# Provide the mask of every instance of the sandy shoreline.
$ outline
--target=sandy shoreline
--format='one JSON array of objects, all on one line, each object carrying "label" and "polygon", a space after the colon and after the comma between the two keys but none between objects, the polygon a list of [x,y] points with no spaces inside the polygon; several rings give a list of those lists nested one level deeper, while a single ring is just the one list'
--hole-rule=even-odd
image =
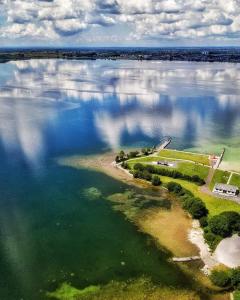
[{"label": "sandy shoreline", "polygon": [[[199,255],[205,266],[201,269],[205,275],[208,275],[213,267],[221,263],[217,261],[216,256],[212,254],[203,236],[203,232],[197,220],[193,220],[183,211],[178,202],[173,200],[171,212],[165,212],[161,209],[157,209],[145,213],[143,217],[139,218],[137,222],[139,229],[146,233],[151,235],[161,246],[163,246],[175,256],[179,257]],[[61,165],[76,168],[89,168],[106,174],[129,185],[144,188],[153,187],[150,183],[140,179],[135,179],[129,175],[129,173],[123,169],[116,166],[114,162],[115,155],[112,151],[101,155],[61,157],[56,162]],[[167,191],[159,188],[159,196],[171,198]],[[169,224],[167,228],[166,228],[165,224]],[[172,221],[174,217],[174,223]],[[169,238],[171,235],[171,241]]]}]

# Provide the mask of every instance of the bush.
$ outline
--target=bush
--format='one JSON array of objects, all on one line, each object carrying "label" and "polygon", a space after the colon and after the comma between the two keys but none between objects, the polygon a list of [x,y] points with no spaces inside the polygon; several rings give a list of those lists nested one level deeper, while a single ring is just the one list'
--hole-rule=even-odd
[{"label": "bush", "polygon": [[148,181],[151,181],[152,177],[152,175],[146,170],[144,170],[142,174],[142,178]]},{"label": "bush", "polygon": [[208,211],[205,205],[205,203],[203,203],[203,201],[197,198],[193,198],[194,200],[191,206],[188,210],[189,212],[193,217],[193,218],[200,219],[202,217],[207,215]]},{"label": "bush", "polygon": [[204,229],[204,237],[211,249],[214,250],[219,242],[220,242],[221,239],[222,238],[216,235],[211,232],[208,232],[208,227],[207,227],[205,228]]},{"label": "bush", "polygon": [[240,268],[235,268],[237,269],[233,269],[231,272],[231,284],[234,288],[239,289],[240,289]]},{"label": "bush", "polygon": [[240,214],[236,212],[232,211],[226,211],[228,212],[224,212],[219,215],[221,216],[225,216],[227,219],[232,232],[234,231],[239,232],[240,230]]},{"label": "bush", "polygon": [[202,200],[198,198],[190,197],[192,198],[188,197],[189,198],[185,198],[182,205],[183,209],[187,210],[192,216],[194,218],[199,219],[204,216],[206,216],[208,212],[206,207]]},{"label": "bush", "polygon": [[139,151],[132,151],[128,154],[127,155],[128,160],[129,159],[137,157],[139,155]]},{"label": "bush", "polygon": [[133,168],[134,170],[138,170],[143,171],[145,169],[144,165],[140,163],[136,163]]},{"label": "bush", "polygon": [[167,184],[167,188],[169,192],[173,192],[177,194],[182,190],[182,186],[179,184],[174,182],[170,182]]},{"label": "bush", "polygon": [[210,229],[213,233],[222,237],[226,237],[230,236],[232,232],[230,224],[228,217],[222,214],[214,216],[209,220],[209,227]]},{"label": "bush", "polygon": [[199,221],[202,228],[204,228],[208,226],[208,220],[206,216],[204,216],[200,218]]},{"label": "bush", "polygon": [[127,162],[123,161],[121,164],[122,168],[127,169],[129,169],[129,166]]},{"label": "bush", "polygon": [[215,270],[213,270],[210,276],[210,278],[213,284],[219,287],[226,287],[230,285],[231,280],[229,272],[225,271]]},{"label": "bush", "polygon": [[152,185],[157,186],[159,186],[161,184],[161,180],[160,180],[159,176],[155,175],[153,176],[152,177],[152,181],[151,179]]}]

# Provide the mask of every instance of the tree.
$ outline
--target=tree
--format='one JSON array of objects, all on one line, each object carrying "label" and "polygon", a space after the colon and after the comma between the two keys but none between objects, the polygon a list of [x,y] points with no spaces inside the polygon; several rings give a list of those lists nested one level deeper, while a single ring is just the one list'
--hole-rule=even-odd
[{"label": "tree", "polygon": [[161,184],[161,180],[160,180],[159,176],[155,175],[152,177],[151,183],[152,181],[152,185],[157,186],[159,186]]},{"label": "tree", "polygon": [[221,270],[213,270],[210,276],[210,278],[213,284],[219,287],[225,287],[230,285],[231,280],[229,272]]},{"label": "tree", "polygon": [[209,227],[211,231],[215,234],[222,236],[220,237],[225,237],[230,236],[232,232],[231,228],[230,223],[227,216],[221,214],[219,215],[213,216],[209,221]]},{"label": "tree", "polygon": [[128,155],[128,157],[129,159],[137,157],[139,154],[139,152],[137,151],[131,151]]},{"label": "tree", "polygon": [[119,155],[118,155],[121,161],[125,159],[126,156],[124,151],[122,149],[119,153]]}]

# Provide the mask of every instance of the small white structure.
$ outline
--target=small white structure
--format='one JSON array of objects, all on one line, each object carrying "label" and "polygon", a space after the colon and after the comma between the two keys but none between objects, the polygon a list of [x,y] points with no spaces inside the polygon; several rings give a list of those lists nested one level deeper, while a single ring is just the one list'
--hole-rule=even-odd
[{"label": "small white structure", "polygon": [[213,192],[216,193],[227,196],[237,196],[239,193],[239,188],[236,186],[231,185],[227,184],[217,183],[214,187]]}]

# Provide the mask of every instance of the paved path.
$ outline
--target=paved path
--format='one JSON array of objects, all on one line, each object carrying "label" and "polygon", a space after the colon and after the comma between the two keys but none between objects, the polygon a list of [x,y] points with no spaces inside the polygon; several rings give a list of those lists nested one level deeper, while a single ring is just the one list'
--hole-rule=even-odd
[{"label": "paved path", "polygon": [[233,174],[233,173],[232,171],[228,179],[227,184],[230,184]]}]

